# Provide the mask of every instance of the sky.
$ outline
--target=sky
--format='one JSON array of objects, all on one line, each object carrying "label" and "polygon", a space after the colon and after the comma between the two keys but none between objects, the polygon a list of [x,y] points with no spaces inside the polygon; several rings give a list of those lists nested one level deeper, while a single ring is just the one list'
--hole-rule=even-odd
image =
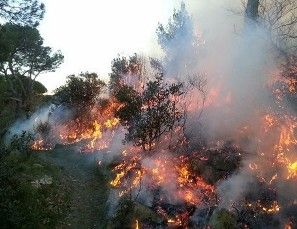
[{"label": "sky", "polygon": [[156,52],[157,48],[155,31],[159,22],[166,24],[174,9],[181,2],[177,0],[88,0],[81,1],[79,0],[72,1],[66,0],[43,0],[46,7],[46,14],[39,28],[46,45],[51,47],[55,50],[61,50],[65,58],[64,62],[56,72],[43,74],[37,79],[45,85],[50,93],[59,86],[65,83],[66,76],[86,71],[98,73],[101,79],[107,80],[110,69],[112,59],[119,55],[130,55],[134,53],[151,54]]}]

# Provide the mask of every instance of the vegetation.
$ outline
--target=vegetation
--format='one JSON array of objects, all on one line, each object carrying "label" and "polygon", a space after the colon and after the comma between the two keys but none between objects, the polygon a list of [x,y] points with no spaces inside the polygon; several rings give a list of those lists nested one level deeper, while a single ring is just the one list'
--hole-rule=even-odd
[{"label": "vegetation", "polygon": [[136,146],[140,146],[145,150],[151,150],[154,145],[158,143],[162,135],[173,130],[177,123],[180,123],[183,117],[183,112],[177,105],[178,98],[183,94],[182,89],[182,84],[175,84],[167,85],[163,80],[163,74],[156,76],[155,80],[149,81],[143,91],[144,92],[139,93],[128,86],[125,86],[120,89],[116,95],[116,97],[120,102],[124,104],[117,112],[117,115],[120,119],[123,125],[127,127],[128,132],[126,135],[126,141],[132,141]]},{"label": "vegetation", "polygon": [[210,225],[215,229],[235,229],[236,227],[236,220],[234,215],[225,209],[220,209],[222,210],[219,210],[213,214],[210,220]]},{"label": "vegetation", "polygon": [[62,105],[70,109],[75,108],[79,112],[86,111],[90,107],[91,107],[98,101],[99,97],[102,93],[105,86],[105,83],[100,79],[96,73],[82,73],[78,76],[72,75],[68,77],[66,84],[56,89],[55,94],[55,104]]},{"label": "vegetation", "polygon": [[132,82],[133,86],[136,86],[134,81],[142,82],[143,82],[144,73],[143,64],[142,60],[140,56],[136,54],[133,55],[128,58],[124,57],[118,57],[114,59],[113,58],[111,69],[109,84],[109,89],[111,94],[114,95],[117,93],[122,86],[127,85],[128,82],[125,82],[126,76],[130,75],[135,79]]},{"label": "vegetation", "polygon": [[[227,141],[208,144],[201,140],[192,145],[186,143],[189,139],[183,131],[187,117],[185,105],[180,103],[187,91],[185,83],[181,83],[179,76],[187,78],[197,61],[197,47],[192,20],[183,2],[179,10],[175,10],[172,17],[167,25],[159,24],[156,32],[159,44],[164,54],[164,60],[146,58],[137,54],[129,57],[119,56],[112,61],[109,85],[101,80],[97,74],[88,72],[68,76],[66,83],[55,90],[53,97],[44,95],[47,91],[46,87],[37,81],[39,74],[55,71],[62,63],[65,57],[59,52],[54,52],[52,48],[44,45],[44,41],[38,29],[38,25],[45,12],[44,5],[36,0],[0,0],[0,17],[4,24],[0,25],[0,219],[2,228],[57,228],[66,226],[75,226],[111,228],[132,228],[138,220],[142,220],[149,225],[167,226],[171,223],[177,227],[188,226],[189,219],[197,212],[204,214],[205,225],[215,229],[227,229],[238,228],[239,223],[250,223],[256,218],[263,223],[264,219],[255,216],[258,212],[248,210],[248,219],[239,218],[241,209],[218,209],[218,199],[215,186],[237,173],[242,164],[243,153],[237,145]],[[262,23],[269,32],[271,40],[277,51],[283,55],[283,78],[291,82],[288,94],[296,94],[297,70],[297,60],[292,43],[296,38],[295,27],[297,23],[296,17],[289,17],[296,7],[294,0],[270,1],[249,0],[244,3],[246,23],[251,23],[255,26]],[[53,102],[53,107],[67,110],[72,116],[67,118],[63,127],[75,130],[70,134],[73,145],[50,147],[42,147],[39,154],[33,151],[32,144],[37,136],[44,141],[42,146],[47,146],[46,140],[50,141],[56,126],[48,121],[35,122],[32,132],[24,131],[5,142],[5,135],[10,125],[19,118],[29,119],[30,115],[44,103],[49,101]],[[119,147],[112,146],[113,153],[101,146],[102,155],[87,155],[74,153],[83,141],[89,141],[88,147],[94,147],[104,131],[111,131],[110,138],[120,129],[125,134],[124,143],[130,145],[146,153],[133,152],[131,157],[127,149],[118,154]],[[108,177],[112,168],[115,173],[115,168],[121,171],[115,175],[117,189],[122,178],[128,177],[127,190],[123,191],[113,215],[108,219]],[[156,187],[146,187],[154,196],[149,196],[144,202],[150,202],[150,208],[136,201],[143,199],[143,174],[156,174]],[[162,157],[156,159],[156,169],[152,161],[156,158],[148,152],[156,152],[159,146],[163,147],[158,156],[170,152],[168,165],[160,166],[163,161]],[[160,185],[166,178],[177,179],[180,183],[172,184],[164,193]],[[182,131],[182,143],[176,140],[174,149],[166,145],[178,131]],[[208,197],[194,198],[204,189],[211,193],[209,199],[216,199],[211,206],[207,206]],[[168,203],[166,194],[173,189],[179,190],[176,200]],[[182,163],[171,167],[178,172],[172,177],[164,172],[174,162]],[[264,218],[279,207],[272,209],[260,206]],[[99,122],[105,108],[109,121]],[[199,89],[205,85],[193,79],[191,83]],[[132,198],[132,189],[139,186],[139,190],[135,199]],[[85,127],[90,127],[82,140],[77,138],[78,134],[83,136]],[[265,117],[271,126],[277,124],[269,116]],[[258,169],[258,165],[252,163],[248,166],[254,170]],[[259,205],[269,190],[262,193],[264,197],[256,200]],[[232,102],[228,94],[223,105]],[[109,167],[101,162],[108,156]],[[281,174],[275,173],[269,184]],[[290,129],[289,139],[293,134],[295,126]],[[247,126],[237,132],[250,131]],[[60,122],[63,117],[62,112],[57,115]],[[258,193],[251,193],[251,202]],[[189,61],[184,55],[193,54]],[[85,222],[85,217],[91,217],[92,221]],[[198,209],[198,201],[202,203],[202,209]],[[117,155],[123,156],[123,163],[118,163],[121,158]],[[279,226],[277,219],[271,223]],[[295,163],[286,167],[295,168]],[[135,181],[129,186],[129,181]],[[121,127],[116,129],[119,122]],[[153,173],[149,173],[149,166]]]},{"label": "vegetation", "polygon": [[63,185],[60,174],[60,169],[43,161],[35,156],[27,157],[20,152],[15,150],[1,160],[0,167],[0,219],[2,228],[19,228],[21,224],[23,228],[50,227],[54,227],[60,223],[63,219],[68,210],[70,196],[66,186]]},{"label": "vegetation", "polygon": [[10,22],[14,24],[36,26],[38,25],[40,21],[43,17],[45,11],[45,7],[43,3],[41,3],[37,0],[17,0],[19,1],[11,0],[1,0],[0,3],[0,17],[8,22]]},{"label": "vegetation", "polygon": [[4,77],[4,79],[7,83],[8,87],[7,93],[10,99],[16,103],[15,113],[17,117],[22,107],[28,111],[32,111],[33,106],[32,102],[38,93],[43,93],[46,91],[43,87],[43,90],[35,90],[38,85],[35,81],[38,76],[42,73],[55,70],[63,61],[63,56],[59,53],[52,53],[51,48],[43,45],[43,39],[40,35],[38,29],[28,26],[22,26],[8,23],[2,26],[0,36],[0,77]]}]

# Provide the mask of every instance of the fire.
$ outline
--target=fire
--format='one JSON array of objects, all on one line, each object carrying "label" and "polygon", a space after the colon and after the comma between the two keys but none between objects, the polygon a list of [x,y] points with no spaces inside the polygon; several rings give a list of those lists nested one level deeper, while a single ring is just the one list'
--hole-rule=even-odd
[{"label": "fire", "polygon": [[290,163],[288,166],[288,175],[287,179],[292,179],[297,178],[297,161],[293,162],[295,163]]},{"label": "fire", "polygon": [[279,147],[279,150],[289,150],[288,147],[292,145],[296,145],[297,144],[297,140],[295,137],[295,132],[294,134],[295,129],[297,126],[296,120],[292,120],[294,121],[293,123],[289,123],[289,126],[283,127],[282,127],[280,135],[279,144],[276,146]]},{"label": "fire", "polygon": [[139,222],[137,219],[135,223],[136,224],[135,227],[135,229],[140,229]]},{"label": "fire", "polygon": [[274,126],[276,121],[274,116],[270,114],[265,115],[265,119],[264,117],[266,123],[265,128],[265,132],[268,132],[271,127]]},{"label": "fire", "polygon": [[293,229],[293,228],[292,224],[293,226],[292,222],[288,223],[284,226],[284,229]]},{"label": "fire", "polygon": [[277,202],[278,201],[274,201],[271,205],[263,206],[260,201],[258,201],[254,203],[248,203],[247,205],[248,207],[253,209],[259,212],[259,211],[261,212],[262,211],[263,213],[272,214],[278,213],[280,211],[280,207]]},{"label": "fire", "polygon": [[114,118],[112,119],[108,119],[104,124],[106,128],[112,128],[118,125],[119,123],[119,119],[118,118]]},{"label": "fire", "polygon": [[[150,189],[155,189],[159,187],[169,187],[175,184],[176,186],[176,190],[168,190],[173,199],[175,199],[184,203],[196,205],[202,202],[203,200],[212,198],[215,189],[214,186],[210,185],[200,177],[191,173],[188,163],[187,158],[180,157],[173,160],[165,156],[161,156],[153,159],[150,158],[147,163],[142,163],[146,160],[143,153],[137,153],[137,156],[134,156],[133,150],[125,149],[122,154],[125,160],[114,167],[115,177],[110,183],[111,186],[118,189],[118,195],[121,196],[125,195],[135,190],[140,190],[142,185],[148,185]],[[181,163],[181,166],[175,166],[173,165]],[[141,183],[145,180],[145,184]],[[179,221],[174,220],[175,223]]]},{"label": "fire", "polygon": [[[216,195],[216,184],[212,185],[199,173],[192,168],[191,160],[195,153],[182,152],[191,141],[181,134],[183,127],[179,126],[172,130],[172,134],[177,136],[181,135],[180,140],[174,141],[174,146],[165,150],[162,147],[172,140],[168,133],[156,144],[154,143],[146,146],[152,150],[148,152],[136,147],[128,146],[120,155],[116,164],[113,168],[114,177],[109,183],[119,197],[128,195],[137,197],[142,188],[154,192],[161,190],[166,193],[165,197],[161,196],[157,203],[169,201],[186,206],[207,206],[216,207],[218,203]],[[297,118],[292,115],[274,112],[267,108],[260,111],[256,121],[257,125],[251,125],[247,122],[241,123],[238,129],[236,139],[248,139],[253,138],[256,147],[251,150],[256,157],[248,164],[249,172],[255,176],[261,184],[265,184],[269,189],[274,190],[279,180],[297,180],[297,169],[296,150],[297,140],[296,136]],[[87,141],[82,148],[82,152],[92,152],[96,150],[108,149],[116,131],[120,129],[120,120],[114,116],[114,111],[122,106],[118,103],[114,102],[102,111],[95,107],[90,118],[81,117],[68,121],[57,126],[55,130],[57,134],[58,142],[64,144],[70,144]],[[227,111],[233,102],[232,93],[228,92],[221,98],[221,87],[218,86],[210,89],[207,100],[203,103],[204,107],[226,106]],[[183,227],[190,218],[190,210],[185,209],[183,213],[169,214],[167,209],[157,205],[157,212],[170,227]],[[272,201],[263,203],[259,200],[250,203],[242,204],[246,207],[264,214],[279,214],[283,206],[276,201]],[[45,139],[38,139],[30,146],[34,150],[48,150]],[[283,99],[282,91],[277,89],[274,94],[278,103]],[[189,103],[189,111],[194,111],[199,103]],[[211,161],[211,157],[199,156],[200,161],[206,162]],[[288,85],[291,92],[295,89],[296,81]],[[136,229],[141,228],[137,219],[134,224]],[[218,179],[226,179],[229,174]],[[172,98],[178,103],[178,98]],[[286,228],[292,228],[289,224]]]},{"label": "fire", "polygon": [[31,149],[37,151],[47,151],[53,149],[49,146],[46,146],[46,144],[43,139],[37,139],[39,140],[35,140],[31,146]]},{"label": "fire", "polygon": [[182,226],[182,222],[181,219],[177,218],[173,219],[175,218],[171,218],[167,220],[167,223],[172,226]]},{"label": "fire", "polygon": [[115,179],[110,182],[110,184],[114,187],[119,187],[121,185],[121,181],[124,176],[130,171],[134,168],[135,168],[137,164],[136,163],[136,162],[129,164],[127,164],[124,162],[115,167],[114,171],[119,171],[116,175]]},{"label": "fire", "polygon": [[[111,102],[107,107],[102,110],[100,107],[94,107],[91,111],[91,117],[86,117],[82,116],[75,119],[71,119],[66,122],[62,123],[58,123],[53,129],[52,133],[57,142],[65,145],[72,144],[84,141],[87,143],[80,149],[84,152],[92,152],[96,150],[100,150],[108,148],[114,134],[114,132],[119,126],[119,119],[114,117],[114,111],[118,109],[122,105],[117,102]],[[43,147],[45,139],[36,139],[32,145],[31,150],[45,150],[45,147]]]}]

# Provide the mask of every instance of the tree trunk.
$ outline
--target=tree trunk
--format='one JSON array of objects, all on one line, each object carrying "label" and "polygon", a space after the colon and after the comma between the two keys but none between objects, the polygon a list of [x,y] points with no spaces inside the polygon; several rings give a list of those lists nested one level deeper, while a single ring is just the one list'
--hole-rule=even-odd
[{"label": "tree trunk", "polygon": [[259,14],[259,0],[248,0],[246,8],[245,15],[247,20],[250,21],[256,22],[258,18]]}]

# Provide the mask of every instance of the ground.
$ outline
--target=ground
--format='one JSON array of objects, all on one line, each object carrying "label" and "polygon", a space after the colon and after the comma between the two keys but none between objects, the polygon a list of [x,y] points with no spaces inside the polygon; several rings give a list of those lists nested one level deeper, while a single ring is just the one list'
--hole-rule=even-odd
[{"label": "ground", "polygon": [[107,216],[108,209],[106,204],[108,196],[107,178],[97,164],[95,158],[95,154],[83,154],[78,151],[75,146],[60,146],[51,151],[39,152],[34,152],[30,155],[28,155],[16,150],[12,151],[6,156],[1,158],[0,165],[0,228],[100,228],[106,228],[108,223]]},{"label": "ground", "polygon": [[83,154],[78,152],[74,147],[64,146],[51,151],[40,153],[41,158],[60,167],[62,172],[61,171],[64,181],[64,185],[70,187],[71,193],[70,208],[65,220],[57,227],[64,228],[106,228],[107,222],[107,208],[106,203],[108,195],[108,189],[106,183],[106,177],[100,172],[96,163],[95,156],[91,154]]}]

